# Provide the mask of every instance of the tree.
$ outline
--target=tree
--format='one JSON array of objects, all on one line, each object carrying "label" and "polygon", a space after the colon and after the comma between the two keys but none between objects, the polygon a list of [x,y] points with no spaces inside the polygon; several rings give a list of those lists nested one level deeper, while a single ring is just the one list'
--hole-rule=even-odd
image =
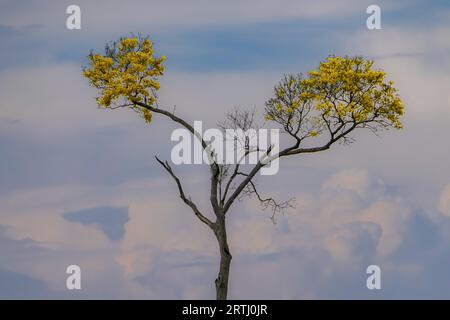
[{"label": "tree", "polygon": [[[346,144],[353,142],[352,133],[359,129],[368,129],[376,133],[381,130],[390,128],[401,129],[402,125],[400,120],[404,113],[404,107],[398,94],[391,81],[386,81],[386,74],[382,70],[373,68],[373,61],[360,57],[350,57],[330,56],[314,70],[305,75],[287,75],[274,87],[274,96],[265,103],[265,119],[287,134],[288,146],[281,148],[276,154],[269,146],[263,153],[272,160],[296,155],[325,151],[338,142]],[[186,193],[179,178],[168,162],[155,157],[157,161],[175,181],[180,198],[193,212],[198,219],[212,230],[218,242],[220,254],[220,263],[219,272],[215,283],[217,299],[227,299],[229,273],[232,257],[227,240],[226,217],[235,201],[244,195],[254,195],[265,208],[271,208],[275,213],[291,206],[291,200],[279,203],[272,198],[263,198],[255,185],[255,176],[262,168],[270,163],[259,158],[258,162],[245,171],[239,162],[233,165],[225,165],[216,162],[209,146],[209,142],[204,140],[187,121],[173,112],[159,106],[157,102],[157,92],[160,87],[158,80],[164,73],[164,56],[158,58],[154,56],[153,44],[148,37],[139,36],[121,39],[106,46],[104,54],[95,54],[91,52],[89,56],[89,66],[84,68],[84,74],[98,91],[97,101],[100,106],[111,109],[128,107],[140,114],[146,122],[151,123],[153,114],[158,114],[166,117],[185,128],[200,141],[203,149],[211,155],[209,201],[216,220],[209,219]],[[237,110],[228,114],[222,125],[246,130],[254,126],[254,113]],[[247,149],[245,155],[255,150]]]}]

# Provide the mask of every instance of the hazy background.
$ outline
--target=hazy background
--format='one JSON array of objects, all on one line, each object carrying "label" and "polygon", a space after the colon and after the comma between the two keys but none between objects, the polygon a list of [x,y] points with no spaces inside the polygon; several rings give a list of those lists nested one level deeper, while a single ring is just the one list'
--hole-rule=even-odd
[{"label": "hazy background", "polygon": [[[388,132],[379,137],[361,132],[352,146],[336,146],[328,152],[281,161],[279,175],[258,178],[262,192],[284,199],[296,196],[296,208],[285,213],[274,226],[267,212],[262,212],[256,202],[237,203],[229,214],[230,243],[233,257],[229,298],[239,299],[262,298],[284,299],[323,298],[450,298],[450,3],[446,1],[376,1],[381,8],[382,30],[366,29],[366,8],[374,1],[265,1],[0,1],[0,298],[213,298],[218,259],[215,239],[176,195],[176,186],[164,170],[154,161],[154,154],[170,159],[170,133],[177,126],[156,115],[150,126],[131,111],[107,111],[96,108],[95,94],[80,73],[90,49],[101,50],[106,42],[134,33],[150,34],[157,52],[169,57],[160,95],[161,104],[171,109],[175,104],[177,113],[190,121],[204,120],[206,127],[214,126],[232,106],[254,107],[262,113],[264,101],[272,95],[272,86],[286,73],[307,72],[330,54],[349,55],[361,54],[371,58],[394,80],[406,105],[405,130]],[[186,191],[208,212],[207,166],[175,167],[184,182]],[[77,263],[82,269],[82,291],[69,291],[65,288],[66,266]],[[73,3],[82,7],[82,30],[66,30],[66,8]],[[366,266],[376,264],[382,268],[382,291],[366,289]]]}]

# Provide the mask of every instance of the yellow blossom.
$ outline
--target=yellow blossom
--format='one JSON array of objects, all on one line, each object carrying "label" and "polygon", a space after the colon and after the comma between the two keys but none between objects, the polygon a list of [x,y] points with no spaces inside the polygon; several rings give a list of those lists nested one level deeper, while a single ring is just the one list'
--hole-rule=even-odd
[{"label": "yellow blossom", "polygon": [[154,57],[153,43],[148,38],[136,37],[123,38],[118,41],[107,46],[104,55],[91,53],[89,56],[89,66],[85,68],[83,74],[89,79],[92,86],[98,89],[98,94],[97,101],[99,105],[108,108],[113,104],[124,105],[134,105],[133,109],[141,114],[147,123],[151,121],[151,111],[136,105],[137,102],[144,102],[148,105],[153,105],[156,101],[156,92],[160,87],[158,80],[164,73],[163,61],[167,58],[164,56],[158,58]]}]

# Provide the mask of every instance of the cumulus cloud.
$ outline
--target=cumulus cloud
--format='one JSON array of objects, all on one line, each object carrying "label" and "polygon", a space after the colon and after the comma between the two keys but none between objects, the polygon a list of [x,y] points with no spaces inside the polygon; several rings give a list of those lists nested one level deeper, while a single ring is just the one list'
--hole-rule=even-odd
[{"label": "cumulus cloud", "polygon": [[[38,244],[52,260],[42,258],[41,254],[28,256],[28,263],[18,268],[22,274],[42,281],[58,295],[64,295],[64,275],[55,278],[54,274],[76,261],[88,275],[85,280],[90,289],[85,292],[87,297],[104,297],[98,289],[108,287],[116,293],[110,297],[185,298],[207,298],[213,295],[213,284],[218,264],[217,247],[213,235],[172,192],[175,188],[170,179],[157,178],[125,183],[114,187],[91,187],[82,192],[72,188],[58,201],[48,201],[41,204],[41,214],[26,205],[12,206],[7,203],[0,208],[4,214],[1,222],[13,229],[8,234],[9,241],[20,241],[26,237]],[[406,246],[410,234],[415,232],[411,221],[414,216],[408,206],[380,191],[380,183],[364,170],[347,169],[330,176],[316,186],[317,192],[299,193],[296,208],[279,217],[275,226],[266,214],[258,214],[251,202],[246,206],[239,204],[230,213],[229,229],[231,250],[234,254],[230,295],[235,298],[311,298],[339,296],[334,287],[351,283],[356,286],[358,281],[364,284],[365,269],[369,263],[381,264],[402,279],[402,274],[421,275],[420,267],[398,264],[389,267],[393,254]],[[107,199],[115,199],[115,206],[129,202],[129,220],[125,224],[125,234],[121,240],[112,242],[99,230],[89,225],[79,225],[63,220],[62,201],[69,206],[90,207],[105,203]],[[350,172],[357,176],[354,181],[367,181],[366,192],[361,195],[358,187],[351,191],[346,184]],[[191,180],[189,184],[192,197],[198,200],[202,195],[202,180]],[[5,254],[9,268],[15,267],[20,250]],[[343,297],[361,297],[368,293],[356,288]],[[34,197],[47,198],[53,191],[49,189],[35,193]],[[23,196],[17,194],[9,198],[20,202]],[[37,214],[40,220],[28,223]],[[324,188],[333,182],[333,188]],[[404,270],[420,270],[413,273]],[[28,192],[28,200],[33,196]]]},{"label": "cumulus cloud", "polygon": [[354,222],[340,226],[331,231],[325,240],[325,247],[331,254],[335,258],[344,262],[348,262],[355,258],[360,258],[364,261],[370,261],[376,254],[376,248],[382,233],[382,229],[379,225],[372,222]]},{"label": "cumulus cloud", "polygon": [[[377,255],[385,255],[391,253],[399,246],[404,236],[411,214],[411,209],[399,200],[391,198],[382,187],[381,183],[369,176],[368,171],[351,169],[339,172],[328,179],[322,185],[321,192],[313,198],[314,205],[289,219],[297,219],[299,227],[314,232],[319,236],[324,237],[326,246],[335,257],[347,255],[352,252],[361,252],[351,247],[357,242],[361,245],[365,243],[369,252],[376,248]],[[365,238],[370,240],[362,240],[364,234]],[[360,241],[353,241],[360,237]]]},{"label": "cumulus cloud", "polygon": [[354,170],[342,171],[338,173],[326,181],[323,185],[323,189],[338,189],[340,188],[349,190],[355,192],[360,195],[364,195],[367,191],[369,181],[367,172],[363,170],[359,170],[353,169]]}]

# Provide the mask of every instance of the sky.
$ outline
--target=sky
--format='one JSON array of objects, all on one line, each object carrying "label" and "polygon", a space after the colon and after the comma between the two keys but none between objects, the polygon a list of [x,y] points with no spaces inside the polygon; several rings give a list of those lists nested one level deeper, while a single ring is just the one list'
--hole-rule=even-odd
[{"label": "sky", "polygon": [[[177,196],[174,183],[153,156],[170,159],[170,133],[178,126],[156,115],[149,126],[130,110],[100,110],[95,103],[95,92],[81,74],[90,50],[99,51],[108,42],[133,33],[151,36],[157,55],[167,55],[166,73],[161,82],[160,105],[172,108],[190,122],[203,119],[205,127],[214,127],[234,106],[256,110],[261,115],[276,83],[287,73],[306,73],[330,55],[362,55],[373,60],[395,82],[406,108],[403,131],[384,131],[380,137],[361,131],[352,145],[337,145],[324,153],[282,159],[277,175],[257,177],[261,192],[282,199],[295,197],[295,207],[278,216],[276,225],[254,199],[235,203],[228,215],[229,243],[233,255],[229,299],[450,299],[450,291],[450,103],[450,4],[447,0],[369,1],[344,0],[218,1],[204,0],[138,1],[0,1],[0,298],[125,299],[214,299],[214,282],[218,267],[217,245],[211,231],[199,222]],[[208,168],[204,166],[175,166],[189,194],[211,218],[208,200]],[[66,290],[66,267],[73,264],[81,266],[82,290]],[[66,8],[73,3],[81,7],[81,30],[66,29]],[[373,3],[381,7],[381,30],[366,29],[366,8]],[[374,264],[381,267],[381,290],[366,289],[366,267]]]}]

